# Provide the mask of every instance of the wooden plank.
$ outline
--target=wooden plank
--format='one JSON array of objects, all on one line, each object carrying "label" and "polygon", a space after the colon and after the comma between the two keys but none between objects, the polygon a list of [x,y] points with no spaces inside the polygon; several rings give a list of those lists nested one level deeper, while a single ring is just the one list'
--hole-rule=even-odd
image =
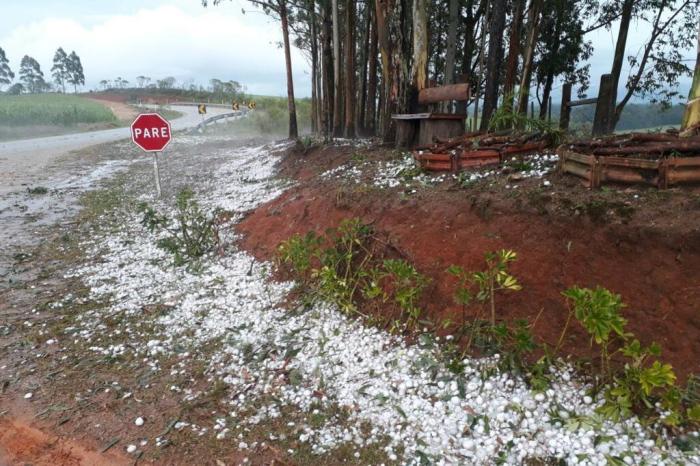
[{"label": "wooden plank", "polygon": [[468,101],[470,97],[470,87],[468,83],[460,83],[458,84],[453,84],[436,87],[422,89],[418,95],[418,103],[422,105],[426,104],[443,102],[452,100],[461,101]]},{"label": "wooden plank", "polygon": [[413,114],[392,114],[391,118],[395,120],[415,120],[426,119],[430,117],[431,113],[417,113]]},{"label": "wooden plank", "polygon": [[467,116],[463,114],[434,113],[433,113],[417,113],[413,114],[393,114],[391,119],[398,120],[465,120]]},{"label": "wooden plank", "polygon": [[567,105],[569,106],[567,107],[573,107],[587,105],[594,104],[598,102],[598,98],[591,98],[587,99],[583,99],[574,101],[570,101]]}]

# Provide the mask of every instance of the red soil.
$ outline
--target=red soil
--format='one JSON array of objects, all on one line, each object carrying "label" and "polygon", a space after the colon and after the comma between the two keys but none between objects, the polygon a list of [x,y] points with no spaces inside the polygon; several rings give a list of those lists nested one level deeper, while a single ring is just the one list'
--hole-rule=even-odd
[{"label": "red soil", "polygon": [[52,435],[16,418],[12,419],[5,418],[0,421],[0,465],[10,465],[31,464],[35,466],[90,466],[125,465],[134,463],[119,454],[110,452],[104,454],[88,449],[80,443],[69,439]]},{"label": "red soil", "polygon": [[[277,244],[295,234],[313,230],[319,233],[347,218],[358,217],[385,236],[422,272],[432,277],[432,284],[425,294],[423,305],[428,315],[436,321],[447,316],[459,322],[461,311],[452,300],[455,283],[444,271],[450,264],[459,264],[469,271],[483,267],[483,253],[504,248],[515,250],[520,255],[511,270],[523,285],[523,291],[499,295],[497,299],[498,315],[505,320],[528,318],[531,322],[542,309],[542,314],[535,328],[536,335],[550,344],[555,344],[569,312],[561,292],[574,284],[589,287],[600,285],[620,294],[628,306],[624,313],[629,321],[628,329],[637,334],[643,343],[658,342],[664,350],[663,358],[673,364],[681,378],[700,371],[700,218],[700,204],[696,194],[678,191],[660,195],[652,191],[640,193],[650,198],[648,204],[637,208],[629,219],[590,220],[586,215],[571,216],[560,205],[581,204],[600,195],[570,184],[570,180],[553,175],[556,203],[545,199],[546,206],[527,204],[493,188],[464,190],[447,187],[420,188],[416,194],[407,197],[399,190],[361,190],[314,178],[315,174],[349,159],[351,149],[335,148],[315,152],[303,157],[292,153],[282,164],[283,174],[297,178],[301,182],[279,198],[255,210],[239,225],[238,231],[244,235],[244,247],[261,259],[272,259]],[[579,356],[589,354],[589,340],[575,325],[563,350]],[[539,191],[539,181],[532,180],[530,187],[522,185],[521,194]]]}]

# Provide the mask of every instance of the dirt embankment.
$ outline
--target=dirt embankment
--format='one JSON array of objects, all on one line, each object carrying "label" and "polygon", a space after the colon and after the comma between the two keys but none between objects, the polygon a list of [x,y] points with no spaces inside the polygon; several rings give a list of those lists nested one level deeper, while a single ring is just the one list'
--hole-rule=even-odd
[{"label": "dirt embankment", "polygon": [[98,98],[88,98],[88,100],[98,103],[105,106],[109,108],[116,117],[121,121],[131,121],[139,114],[138,110],[134,107],[125,103],[116,101],[112,101],[104,99]]},{"label": "dirt embankment", "polygon": [[[507,176],[463,189],[450,181],[410,193],[399,187],[387,190],[320,179],[317,174],[356,158],[387,158],[388,150],[334,147],[312,151],[305,155],[291,152],[281,164],[282,175],[299,180],[298,186],[250,214],[237,228],[244,236],[244,247],[262,259],[271,259],[278,244],[294,234],[314,230],[319,233],[347,218],[358,217],[388,238],[423,273],[433,278],[422,303],[429,317],[437,321],[448,316],[460,322],[461,310],[453,302],[454,282],[444,270],[453,263],[474,271],[483,266],[483,253],[503,248],[515,250],[520,255],[512,270],[524,287],[520,292],[497,296],[498,315],[502,319],[534,318],[542,311],[534,332],[547,343],[555,344],[569,312],[561,292],[572,285],[591,287],[601,285],[621,295],[628,307],[624,312],[630,328],[645,343],[656,341],[663,346],[665,359],[672,363],[681,377],[700,372],[700,250],[700,197],[697,190],[617,190],[589,191],[579,186],[575,181],[555,174],[547,176],[553,186],[543,189],[541,179],[520,181],[516,190]],[[590,355],[589,341],[581,329],[573,328],[563,350],[578,356]]]}]

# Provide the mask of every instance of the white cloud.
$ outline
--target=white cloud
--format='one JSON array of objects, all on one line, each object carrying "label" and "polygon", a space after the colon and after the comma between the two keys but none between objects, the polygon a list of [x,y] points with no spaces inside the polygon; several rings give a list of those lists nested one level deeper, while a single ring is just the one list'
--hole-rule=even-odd
[{"label": "white cloud", "polygon": [[[251,93],[282,95],[286,93],[283,52],[277,45],[282,38],[278,22],[264,19],[260,14],[244,14],[232,8],[184,8],[180,6],[169,5],[139,9],[133,13],[108,16],[85,16],[77,18],[50,17],[16,27],[7,33],[0,41],[16,71],[22,55],[27,54],[39,60],[45,75],[49,75],[54,51],[59,45],[68,51],[75,50],[81,58],[86,73],[87,87],[94,88],[101,79],[113,79],[119,76],[134,82],[135,76],[143,74],[156,79],[171,75],[180,81],[193,80],[204,84],[209,78],[232,79],[245,84]],[[307,96],[310,91],[307,63],[298,50],[293,49],[293,62],[296,92],[300,96]]]}]

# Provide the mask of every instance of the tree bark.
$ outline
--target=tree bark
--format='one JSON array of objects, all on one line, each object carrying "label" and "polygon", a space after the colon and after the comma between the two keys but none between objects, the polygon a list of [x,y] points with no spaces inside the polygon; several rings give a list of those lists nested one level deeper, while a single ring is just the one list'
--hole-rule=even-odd
[{"label": "tree bark", "polygon": [[612,89],[611,100],[608,102],[599,102],[598,105],[605,105],[608,115],[608,127],[606,132],[612,132],[616,124],[614,116],[620,77],[625,56],[625,51],[628,33],[632,15],[635,0],[624,0],[621,16],[619,29],[616,44],[611,72],[612,78]]},{"label": "tree bark", "polygon": [[497,107],[498,101],[498,93],[500,81],[500,69],[502,64],[503,54],[503,46],[502,42],[505,23],[506,7],[506,0],[493,0],[492,5],[492,10],[489,33],[489,46],[484,97],[484,104],[481,125],[481,130],[488,130],[489,122],[491,116]]},{"label": "tree bark", "polygon": [[279,0],[279,9],[282,28],[287,80],[288,107],[289,117],[289,139],[298,139],[298,133],[297,118],[295,104],[292,68],[290,48],[286,0]]},{"label": "tree bark", "polygon": [[323,100],[324,110],[324,128],[325,138],[328,139],[332,136],[334,108],[334,78],[332,44],[332,25],[331,14],[328,2],[321,3],[323,24],[322,33],[323,48],[322,57],[323,79],[323,92],[324,96]]},{"label": "tree bark", "polygon": [[333,43],[334,73],[334,94],[333,117],[333,137],[339,137],[342,133],[342,105],[341,76],[340,65],[341,61],[340,48],[340,30],[338,6],[338,0],[332,0]]},{"label": "tree bark", "polygon": [[376,124],[377,67],[378,41],[376,27],[376,18],[371,8],[368,12],[371,17],[370,26],[371,30],[369,51],[368,68],[368,76],[367,103],[365,115],[365,121],[364,125],[370,134],[375,134]]},{"label": "tree bark", "polygon": [[696,63],[695,67],[693,80],[691,86],[687,106],[682,120],[681,131],[686,131],[685,135],[690,136],[693,132],[697,133],[699,131],[688,131],[694,128],[700,127],[700,25],[699,25]]},{"label": "tree bark", "polygon": [[310,40],[312,64],[312,132],[317,133],[321,132],[321,123],[320,123],[322,111],[320,107],[321,95],[318,84],[319,79],[318,52],[318,39],[316,29],[315,0],[310,0],[310,13],[309,17],[310,27]]},{"label": "tree bark", "polygon": [[484,8],[483,19],[481,27],[481,34],[479,51],[478,72],[476,73],[474,109],[473,117],[474,123],[474,127],[476,128],[479,116],[479,101],[481,93],[481,78],[483,74],[486,42],[486,28],[489,16],[488,11],[488,1],[484,0]]},{"label": "tree bark", "polygon": [[391,124],[391,93],[393,80],[392,73],[391,45],[387,25],[387,17],[391,7],[389,3],[392,0],[376,0],[376,17],[378,44],[381,54],[382,86],[380,116],[379,120],[381,126],[380,135],[385,142],[390,142]]},{"label": "tree bark", "polygon": [[524,52],[523,67],[518,98],[518,112],[526,115],[529,98],[532,70],[532,66],[537,39],[539,32],[540,15],[543,2],[542,0],[531,0],[530,5],[530,10],[528,16],[528,35],[526,47]]},{"label": "tree bark", "polygon": [[447,38],[445,62],[445,84],[451,84],[455,83],[455,63],[456,53],[457,31],[457,25],[459,13],[460,0],[450,0],[449,5],[448,34]]},{"label": "tree bark", "polygon": [[348,0],[346,6],[346,23],[345,62],[345,138],[353,138],[356,136],[355,131],[355,103],[356,99],[355,92],[355,37],[354,33],[355,29],[355,0]]},{"label": "tree bark", "polygon": [[544,83],[543,94],[542,100],[540,104],[539,119],[541,120],[545,120],[547,116],[549,99],[551,94],[553,83],[554,76],[552,72],[548,73]]},{"label": "tree bark", "polygon": [[365,119],[367,96],[367,68],[369,44],[371,17],[371,6],[366,2],[364,9],[363,27],[362,29],[361,44],[359,52],[359,64],[358,68],[359,74],[359,89],[358,91],[359,105],[355,114],[356,129],[359,135],[365,135]]},{"label": "tree bark", "polygon": [[509,111],[512,109],[516,77],[518,62],[518,58],[520,54],[520,32],[525,0],[514,0],[514,9],[510,34],[509,49],[504,84],[504,88],[503,92],[504,98],[504,105]]},{"label": "tree bark", "polygon": [[427,87],[428,45],[428,27],[427,0],[413,0],[413,60],[411,72],[411,83],[415,91],[419,91]]}]

